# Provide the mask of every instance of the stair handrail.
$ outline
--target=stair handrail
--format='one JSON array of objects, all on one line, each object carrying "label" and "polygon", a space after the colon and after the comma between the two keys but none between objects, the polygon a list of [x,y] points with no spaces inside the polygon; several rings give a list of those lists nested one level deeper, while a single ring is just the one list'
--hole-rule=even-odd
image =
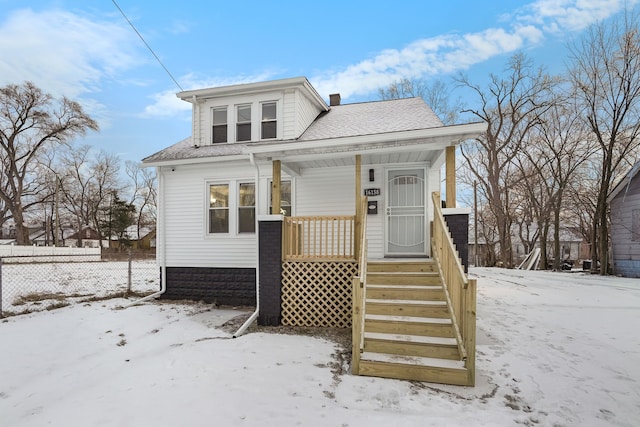
[{"label": "stair handrail", "polygon": [[368,241],[366,238],[367,216],[367,196],[362,196],[359,202],[360,204],[360,240],[358,264],[358,273],[353,279],[352,302],[352,374],[359,374],[359,366],[360,356],[364,348],[364,324],[366,297],[367,267]]},{"label": "stair handrail", "polygon": [[434,208],[434,216],[432,242],[432,250],[434,259],[438,265],[439,274],[442,281],[447,304],[452,317],[452,324],[457,344],[462,360],[467,360],[467,352],[464,338],[461,332],[460,322],[464,322],[467,307],[463,306],[466,300],[463,294],[468,288],[468,280],[463,268],[457,251],[442,212],[439,192],[433,192],[432,197]]}]

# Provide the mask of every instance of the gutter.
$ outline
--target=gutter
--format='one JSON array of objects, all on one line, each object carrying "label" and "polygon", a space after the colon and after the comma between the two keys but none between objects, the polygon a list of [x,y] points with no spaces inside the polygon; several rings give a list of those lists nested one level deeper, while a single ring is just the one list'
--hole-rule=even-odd
[{"label": "gutter", "polygon": [[[259,244],[258,215],[256,215],[256,292],[256,309],[238,330],[231,337],[236,338],[243,334],[248,328],[257,318],[259,314],[260,303],[259,282]],[[249,153],[249,162],[255,167],[256,171],[255,197],[256,203],[256,210],[258,210],[259,204],[259,184],[260,174],[259,167],[255,160],[253,153]]]},{"label": "gutter", "polygon": [[159,216],[160,220],[159,229],[161,236],[162,243],[161,247],[163,248],[162,254],[161,275],[161,287],[160,291],[154,293],[132,302],[124,306],[125,309],[149,300],[157,298],[166,292],[166,242],[165,217],[164,193],[165,189],[164,182],[164,175],[160,167],[157,168],[159,183],[159,187],[161,191],[159,199],[161,203],[160,210],[161,211]]}]

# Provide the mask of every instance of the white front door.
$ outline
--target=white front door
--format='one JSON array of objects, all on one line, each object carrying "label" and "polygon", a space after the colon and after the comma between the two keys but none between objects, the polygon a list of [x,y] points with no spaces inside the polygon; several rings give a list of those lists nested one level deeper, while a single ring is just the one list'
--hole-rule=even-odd
[{"label": "white front door", "polygon": [[426,193],[425,168],[414,168],[413,169],[387,170],[387,179],[385,215],[385,231],[386,237],[385,256],[427,256]]}]

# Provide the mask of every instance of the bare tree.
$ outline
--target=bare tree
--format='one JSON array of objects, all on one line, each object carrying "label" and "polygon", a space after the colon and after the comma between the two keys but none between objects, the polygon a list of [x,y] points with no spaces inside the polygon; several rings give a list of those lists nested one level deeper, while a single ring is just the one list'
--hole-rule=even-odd
[{"label": "bare tree", "polygon": [[488,205],[496,219],[499,239],[500,260],[503,266],[509,267],[513,266],[511,229],[513,221],[509,197],[511,190],[519,178],[513,160],[526,142],[532,129],[540,123],[540,117],[555,102],[553,91],[559,80],[550,76],[541,69],[534,69],[532,62],[522,54],[516,54],[509,60],[506,77],[502,78],[492,74],[487,89],[471,83],[466,76],[460,76],[457,80],[459,84],[470,89],[477,95],[480,107],[464,111],[488,123],[488,131],[473,142],[463,146],[461,152],[473,174],[486,195]]},{"label": "bare tree", "polygon": [[523,187],[528,192],[531,208],[536,218],[540,234],[541,262],[543,270],[548,266],[547,247],[549,230],[553,230],[553,269],[560,269],[562,260],[560,250],[561,215],[566,205],[566,193],[576,173],[593,153],[594,146],[589,141],[585,126],[581,119],[581,112],[575,102],[575,97],[570,94],[562,97],[540,116],[541,120],[531,133],[527,144],[522,147],[521,155],[516,157],[519,167],[523,173],[522,178]]},{"label": "bare tree", "polygon": [[640,33],[636,15],[627,12],[621,18],[592,25],[583,39],[571,47],[571,61],[570,76],[576,89],[579,102],[583,105],[585,112],[584,118],[598,147],[601,161],[599,165],[600,177],[593,228],[592,247],[592,268],[596,268],[599,260],[601,274],[607,274],[609,270],[608,256],[609,232],[607,199],[614,183],[622,172],[623,163],[640,145]]},{"label": "bare tree", "polygon": [[136,224],[139,237],[141,228],[145,225],[151,224],[155,224],[157,219],[157,179],[154,170],[147,168],[142,168],[139,163],[128,161],[125,163],[126,169],[126,173],[130,180],[133,190],[130,201],[133,204],[137,207],[137,213]]},{"label": "bare tree", "polygon": [[64,97],[57,101],[30,82],[26,82],[21,85],[10,85],[0,88],[0,160],[2,164],[0,191],[0,199],[6,208],[10,212],[16,227],[16,239],[18,244],[29,244],[29,232],[25,224],[25,200],[31,193],[31,185],[38,156],[45,150],[65,143],[75,137],[84,134],[89,130],[98,130],[98,124],[87,115],[79,104]]},{"label": "bare tree", "polygon": [[459,98],[451,99],[451,91],[448,85],[443,81],[438,79],[433,81],[429,84],[420,79],[410,79],[404,78],[391,84],[385,88],[380,88],[378,91],[380,98],[384,100],[417,97],[422,97],[444,124],[455,124],[458,120],[459,114],[463,107]]}]

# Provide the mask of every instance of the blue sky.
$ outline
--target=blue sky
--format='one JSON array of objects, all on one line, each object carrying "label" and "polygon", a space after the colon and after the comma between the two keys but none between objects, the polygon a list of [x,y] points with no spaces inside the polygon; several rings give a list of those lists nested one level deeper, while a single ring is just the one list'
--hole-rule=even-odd
[{"label": "blue sky", "polygon": [[[184,90],[305,75],[326,99],[329,93],[340,92],[344,103],[378,99],[377,89],[403,77],[448,80],[459,72],[466,72],[473,81],[482,83],[490,73],[500,73],[509,55],[521,50],[552,72],[563,72],[568,43],[580,36],[588,25],[617,14],[626,6],[633,9],[640,0],[434,1],[290,1],[268,2],[116,0],[119,5]],[[43,0],[30,1],[0,0],[0,85],[31,80],[47,92],[79,100],[102,128],[80,141],[119,155],[124,160],[139,160],[190,135],[190,105],[174,97],[179,90],[124,19],[112,1]]]}]

